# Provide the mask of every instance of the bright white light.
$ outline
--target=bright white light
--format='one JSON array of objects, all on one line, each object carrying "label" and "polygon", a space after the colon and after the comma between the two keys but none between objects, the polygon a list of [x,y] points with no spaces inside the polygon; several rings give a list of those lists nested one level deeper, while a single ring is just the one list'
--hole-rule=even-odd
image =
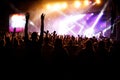
[{"label": "bright white light", "polygon": [[58,4],[54,4],[56,5],[53,5],[52,9],[53,7],[53,10],[57,11],[55,10],[60,10],[61,8],[62,7]]},{"label": "bright white light", "polygon": [[91,13],[91,16],[95,14],[93,13]]},{"label": "bright white light", "polygon": [[35,26],[35,25],[31,20],[30,23],[31,25]]},{"label": "bright white light", "polygon": [[84,5],[87,6],[89,5],[89,0],[84,0]]},{"label": "bright white light", "polygon": [[89,38],[94,36],[94,29],[92,28],[90,28],[86,30],[85,31],[84,35]]},{"label": "bright white light", "polygon": [[100,13],[99,14],[96,20],[92,26],[92,28],[94,28],[101,18],[108,4],[108,1],[104,6]]},{"label": "bright white light", "polygon": [[[65,34],[70,34],[67,32],[70,32],[75,36],[79,35],[75,33],[73,33],[75,32],[71,30],[75,27],[73,24],[76,24],[80,26],[80,28],[82,25],[77,23],[76,22],[76,21],[81,19],[87,14],[81,14],[79,15],[69,16],[65,16],[67,17],[63,20],[59,22],[59,29],[58,34],[62,35]],[[81,31],[81,28],[80,29],[79,32]]]},{"label": "bright white light", "polygon": [[75,1],[74,4],[75,8],[79,8],[81,5],[80,1]]},{"label": "bright white light", "polygon": [[12,16],[10,20],[11,27],[16,28],[24,28],[25,24],[25,16],[17,14],[16,14]]},{"label": "bright white light", "polygon": [[9,31],[12,32],[14,31],[14,28],[16,28],[16,32],[23,31],[25,26],[25,21],[26,23],[25,19],[25,15],[23,14],[14,14],[10,16],[9,21]]},{"label": "bright white light", "polygon": [[66,22],[60,22],[59,25],[59,29],[58,34],[62,35],[67,34],[67,27]]},{"label": "bright white light", "polygon": [[93,29],[97,24],[101,18],[103,14],[103,12],[100,12],[100,13],[92,26]]},{"label": "bright white light", "polygon": [[67,2],[66,4],[65,2],[61,4],[62,9],[66,9],[68,5],[67,6]]}]

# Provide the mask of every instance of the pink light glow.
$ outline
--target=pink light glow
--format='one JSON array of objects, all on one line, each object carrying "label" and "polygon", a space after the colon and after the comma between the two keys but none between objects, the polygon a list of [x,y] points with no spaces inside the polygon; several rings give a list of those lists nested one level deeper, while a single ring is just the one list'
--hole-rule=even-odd
[{"label": "pink light glow", "polygon": [[22,14],[14,14],[10,16],[9,21],[9,31],[12,32],[14,31],[14,28],[16,28],[16,31],[19,32],[23,31],[25,26],[25,16]]}]

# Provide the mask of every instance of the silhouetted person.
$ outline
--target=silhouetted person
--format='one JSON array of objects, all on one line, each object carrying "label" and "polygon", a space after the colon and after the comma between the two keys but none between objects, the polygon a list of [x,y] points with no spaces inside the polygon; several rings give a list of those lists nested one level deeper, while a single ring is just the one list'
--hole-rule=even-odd
[{"label": "silhouetted person", "polygon": [[13,45],[12,43],[13,47],[14,48],[18,48],[18,41],[15,37],[13,40]]},{"label": "silhouetted person", "polygon": [[12,48],[12,43],[10,39],[10,37],[5,37],[5,48]]},{"label": "silhouetted person", "polygon": [[40,35],[39,40],[41,46],[43,44],[43,40],[44,32],[44,22],[45,14],[42,13],[41,16],[41,22]]},{"label": "silhouetted person", "polygon": [[60,39],[56,39],[55,41],[53,53],[54,55],[53,61],[54,60],[53,62],[56,64],[66,64],[67,63],[68,55],[66,51],[63,47],[62,40]]},{"label": "silhouetted person", "polygon": [[74,61],[76,57],[76,53],[77,55],[79,48],[78,50],[78,46],[76,46],[74,42],[72,41],[74,40],[70,40],[68,43],[68,45],[64,47],[67,49],[67,50],[69,57],[70,64],[72,62],[74,65],[75,61]]},{"label": "silhouetted person", "polygon": [[38,36],[36,32],[33,32],[31,35],[31,46],[30,44],[31,48],[38,48],[40,44],[38,44],[38,40],[37,36]]},{"label": "silhouetted person", "polygon": [[30,16],[31,15],[27,12],[25,15],[26,19],[25,28],[25,41],[27,44],[28,38],[28,24]]},{"label": "silhouetted person", "polygon": [[0,39],[0,49],[4,48],[4,40],[2,39]]},{"label": "silhouetted person", "polygon": [[[119,65],[120,57],[120,42],[118,41],[114,41],[112,48],[111,47],[110,52],[111,56],[110,54],[110,59],[111,63],[113,63]],[[113,55],[114,57],[114,63],[113,60]]]},{"label": "silhouetted person", "polygon": [[96,63],[101,64],[105,64],[106,62],[107,57],[108,53],[107,49],[105,47],[105,42],[104,41],[100,41],[98,44],[98,48],[96,52],[97,57],[97,61],[99,61]]},{"label": "silhouetted person", "polygon": [[25,29],[25,33],[24,37],[25,35],[24,39],[25,45],[25,49],[23,50],[25,50],[24,54],[25,52],[24,56],[25,54],[25,59],[26,63],[35,63],[36,59],[35,61],[36,48],[35,50],[36,46],[36,44],[35,46],[36,42],[35,33],[34,33],[31,35],[32,37],[31,36],[32,40],[29,40],[28,35],[28,24],[30,16],[30,14],[28,13],[26,13],[26,18]]},{"label": "silhouetted person", "polygon": [[52,59],[53,53],[52,55],[53,49],[53,47],[50,43],[50,41],[48,37],[46,37],[45,39],[44,37],[44,42],[42,47],[41,52],[42,57],[45,64],[51,64],[52,63]]},{"label": "silhouetted person", "polygon": [[80,52],[78,57],[79,63],[80,64],[94,64],[94,55],[95,53],[93,49],[92,41],[90,40],[89,40],[84,44],[86,44],[85,48]]},{"label": "silhouetted person", "polygon": [[44,36],[47,37],[49,36],[49,31],[47,29],[46,33],[45,31],[43,32],[47,35]]}]

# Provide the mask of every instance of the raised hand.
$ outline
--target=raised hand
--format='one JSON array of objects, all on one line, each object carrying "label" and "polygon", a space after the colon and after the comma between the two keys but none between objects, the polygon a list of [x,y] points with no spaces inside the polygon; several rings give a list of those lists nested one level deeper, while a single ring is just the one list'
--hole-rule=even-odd
[{"label": "raised hand", "polygon": [[44,20],[45,15],[46,14],[42,13],[41,18],[41,20]]},{"label": "raised hand", "polygon": [[25,28],[25,40],[27,43],[28,39],[28,23],[30,16],[31,15],[27,12],[25,15],[26,19]]},{"label": "raised hand", "polygon": [[40,40],[40,44],[41,46],[43,42],[44,30],[44,22],[45,14],[42,13],[41,16],[41,24],[40,33],[40,37],[39,42]]},{"label": "raised hand", "polygon": [[30,14],[28,12],[25,14],[27,20],[28,18],[29,20]]}]

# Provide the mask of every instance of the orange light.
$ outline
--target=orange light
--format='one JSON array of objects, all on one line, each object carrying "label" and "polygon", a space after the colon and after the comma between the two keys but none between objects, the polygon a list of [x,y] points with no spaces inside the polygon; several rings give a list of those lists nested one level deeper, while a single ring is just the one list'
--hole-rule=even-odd
[{"label": "orange light", "polygon": [[47,9],[51,9],[51,5],[48,4],[47,7]]},{"label": "orange light", "polygon": [[96,0],[96,3],[99,4],[101,3],[101,0]]}]

